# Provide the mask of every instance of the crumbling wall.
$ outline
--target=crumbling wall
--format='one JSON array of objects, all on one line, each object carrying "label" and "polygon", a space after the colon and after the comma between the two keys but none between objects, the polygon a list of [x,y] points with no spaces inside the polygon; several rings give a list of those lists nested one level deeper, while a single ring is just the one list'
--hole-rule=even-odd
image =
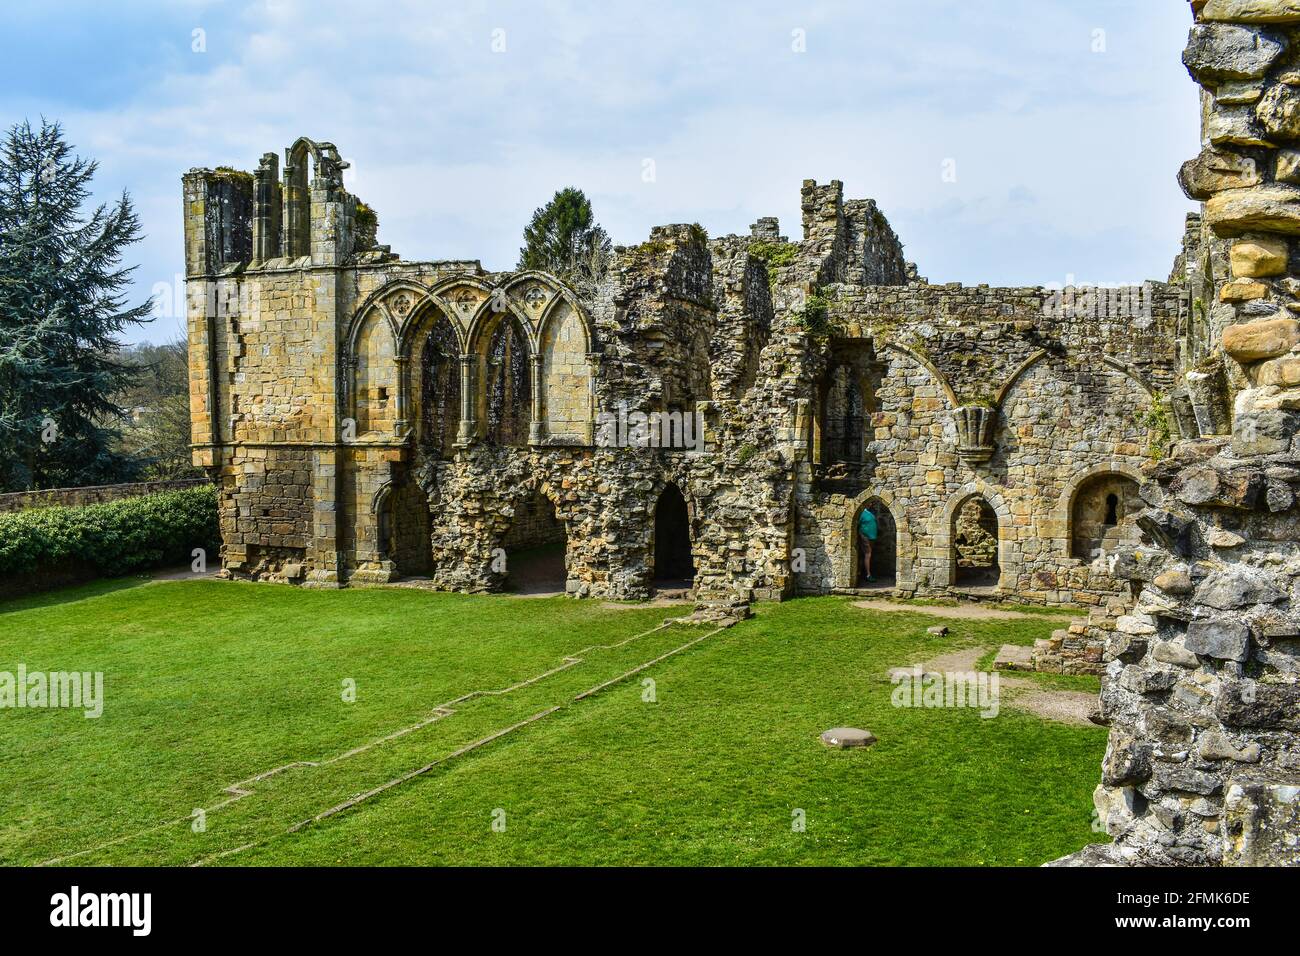
[{"label": "crumbling wall", "polygon": [[[1057,862],[1064,865],[1110,862],[1147,865],[1300,865],[1300,517],[1295,500],[1300,487],[1300,295],[1293,237],[1300,233],[1300,197],[1292,147],[1300,138],[1300,6],[1288,0],[1198,0],[1184,63],[1202,88],[1204,151],[1183,169],[1180,179],[1190,197],[1205,200],[1203,223],[1228,250],[1229,276],[1213,270],[1214,307],[1196,318],[1185,381],[1194,392],[1211,362],[1221,369],[1217,387],[1200,395],[1198,425],[1215,418],[1231,425],[1231,435],[1184,442],[1170,459],[1149,468],[1138,522],[1150,543],[1121,554],[1115,570],[1139,591],[1132,613],[1120,618],[1107,648],[1100,709],[1111,730],[1095,805],[1113,841]],[[1211,280],[1203,279],[1200,295],[1211,292]]]}]

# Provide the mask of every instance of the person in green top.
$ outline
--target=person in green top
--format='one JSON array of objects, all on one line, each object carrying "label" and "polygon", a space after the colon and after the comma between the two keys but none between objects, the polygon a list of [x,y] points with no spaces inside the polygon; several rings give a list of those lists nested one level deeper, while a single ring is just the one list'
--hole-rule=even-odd
[{"label": "person in green top", "polygon": [[869,508],[863,508],[858,518],[857,527],[859,542],[859,549],[866,576],[866,583],[873,583],[877,580],[872,574],[871,569],[872,551],[874,542],[878,535],[878,525],[876,517]]}]

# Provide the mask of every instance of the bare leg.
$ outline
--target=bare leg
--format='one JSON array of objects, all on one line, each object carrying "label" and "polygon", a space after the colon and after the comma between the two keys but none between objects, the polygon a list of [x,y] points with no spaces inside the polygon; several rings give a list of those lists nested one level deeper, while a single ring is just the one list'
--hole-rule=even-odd
[{"label": "bare leg", "polygon": [[872,576],[871,566],[872,554],[872,542],[864,537],[864,546],[863,551],[865,563],[866,575],[869,580]]}]

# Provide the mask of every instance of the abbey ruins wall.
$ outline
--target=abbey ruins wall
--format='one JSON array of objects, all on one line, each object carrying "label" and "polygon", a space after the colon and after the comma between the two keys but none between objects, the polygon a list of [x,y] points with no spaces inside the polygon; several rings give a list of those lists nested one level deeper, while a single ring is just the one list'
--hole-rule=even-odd
[{"label": "abbey ruins wall", "polygon": [[1300,321],[1300,276],[1295,239],[1300,227],[1300,5],[1290,0],[1198,0],[1183,62],[1201,87],[1203,152],[1184,166],[1179,177],[1188,196],[1204,202],[1203,215],[1190,220],[1183,259],[1193,304],[1184,381],[1188,393],[1201,396],[1197,422],[1212,426],[1147,470],[1138,520],[1146,543],[1118,554],[1115,574],[1129,581],[1138,598],[1107,644],[1100,710],[1111,729],[1095,803],[1113,843],[1090,847],[1060,864],[1213,865],[1300,865],[1300,509]]},{"label": "abbey ruins wall", "polygon": [[[1136,538],[1137,484],[1143,466],[1204,411],[1176,381],[1194,305],[1184,266],[1169,282],[1112,290],[1003,289],[929,284],[904,257],[902,244],[873,200],[845,200],[840,182],[802,184],[802,239],[789,242],[775,219],[760,219],[746,236],[707,237],[699,226],[659,226],[643,244],[618,248],[607,279],[585,300],[545,273],[487,272],[476,261],[405,262],[375,240],[374,215],[344,188],[336,148],[303,139],[278,156],[267,154],[254,172],[195,170],[184,176],[195,457],[220,482],[224,570],[324,587],[426,577],[438,588],[493,591],[509,584],[509,554],[564,529],[566,591],[576,596],[646,598],[656,579],[656,511],[671,487],[685,499],[693,591],[702,604],[723,606],[859,587],[856,513],[872,507],[887,532],[878,553],[886,585],[903,594],[964,594],[1096,607],[1118,618],[1129,595],[1110,570],[1115,550]],[[653,413],[685,418],[705,447],[646,447],[601,438],[600,420]],[[1078,670],[1100,667],[1101,638],[1080,640]],[[1182,263],[1199,255],[1195,237],[1185,239]]]},{"label": "abbey ruins wall", "polygon": [[[672,488],[685,500],[692,589],[702,606],[733,615],[748,601],[856,589],[855,515],[870,506],[889,538],[878,547],[897,594],[990,596],[1092,607],[1104,626],[1081,629],[1061,669],[1105,669],[1101,712],[1112,728],[1096,804],[1114,841],[1067,862],[1294,864],[1297,860],[1300,542],[1300,264],[1300,7],[1292,0],[1197,0],[1185,63],[1202,88],[1205,149],[1179,173],[1185,192],[1205,206],[1187,220],[1170,280],[1122,290],[1004,289],[931,284],[920,277],[874,201],[845,199],[839,182],[802,184],[802,239],[787,241],[775,219],[761,218],[748,235],[709,239],[698,226],[659,226],[643,244],[618,248],[608,278],[586,299],[545,273],[490,272],[475,261],[405,262],[376,241],[374,214],[342,186],[343,165],[333,145],[302,140],[252,171],[194,169],[183,178],[194,457],[221,485],[222,563],[226,573],[331,587],[423,576],[442,589],[495,590],[507,585],[512,550],[564,535],[566,592],[579,597],[646,598],[656,585],[656,514]],[[699,420],[706,451],[602,441],[600,422],[654,412]]]}]

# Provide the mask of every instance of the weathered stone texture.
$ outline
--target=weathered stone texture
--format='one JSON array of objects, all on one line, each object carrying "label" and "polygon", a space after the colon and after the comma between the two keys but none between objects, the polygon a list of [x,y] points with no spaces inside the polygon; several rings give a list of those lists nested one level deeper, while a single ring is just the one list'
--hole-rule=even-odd
[{"label": "weathered stone texture", "polygon": [[[1132,611],[1149,636],[1108,644],[1100,712],[1112,728],[1095,804],[1115,843],[1077,856],[1080,861],[1165,865],[1300,865],[1300,636],[1300,514],[1295,505],[1300,472],[1300,393],[1287,365],[1299,340],[1300,287],[1290,245],[1298,229],[1295,154],[1284,147],[1298,135],[1296,32],[1300,8],[1288,0],[1210,0],[1193,4],[1201,22],[1192,30],[1185,62],[1205,91],[1204,134],[1211,143],[1232,128],[1257,137],[1247,155],[1201,154],[1179,177],[1190,197],[1205,201],[1204,231],[1188,245],[1183,264],[1197,302],[1183,383],[1201,439],[1182,442],[1166,461],[1145,467],[1149,480],[1140,491],[1148,507],[1137,518],[1151,545],[1118,553],[1115,573],[1130,580],[1137,597]],[[1262,92],[1249,118],[1220,95],[1227,78],[1259,80]],[[1229,276],[1216,238],[1241,237],[1231,245]]]}]

